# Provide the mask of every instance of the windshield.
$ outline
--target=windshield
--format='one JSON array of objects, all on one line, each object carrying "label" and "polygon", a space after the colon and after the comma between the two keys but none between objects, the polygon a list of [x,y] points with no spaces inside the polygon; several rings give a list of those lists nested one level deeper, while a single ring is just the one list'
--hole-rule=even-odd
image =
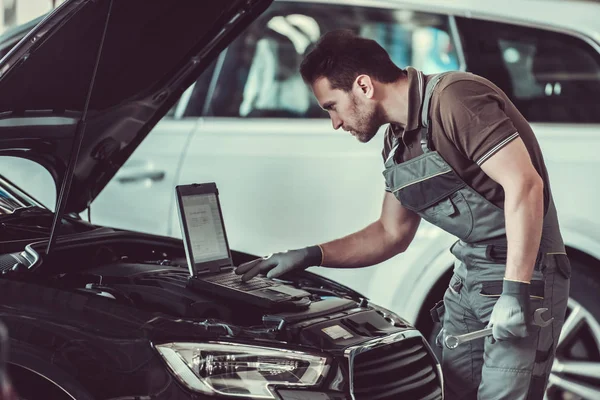
[{"label": "windshield", "polygon": [[[43,204],[28,195],[24,192],[14,183],[5,176],[0,175],[0,217],[4,215],[11,214],[16,210],[22,208],[37,207],[46,208]],[[0,165],[4,164],[3,162],[4,157],[0,157]],[[10,170],[3,170],[3,172],[10,172]],[[46,190],[45,193],[49,193]]]},{"label": "windshield", "polygon": [[36,162],[28,159],[10,156],[0,155],[0,216],[13,213],[15,209],[35,206],[48,209],[52,211],[54,210],[56,199],[56,187],[53,179],[50,173],[42,166]]}]

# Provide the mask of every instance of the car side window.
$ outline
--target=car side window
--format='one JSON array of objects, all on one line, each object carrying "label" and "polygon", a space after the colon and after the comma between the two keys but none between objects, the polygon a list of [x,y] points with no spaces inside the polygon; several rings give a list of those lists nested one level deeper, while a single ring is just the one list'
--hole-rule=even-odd
[{"label": "car side window", "polygon": [[596,99],[600,94],[600,56],[594,48],[583,40],[563,33],[502,23],[463,18],[457,18],[457,24],[463,41],[467,70],[490,79],[505,92],[529,122],[580,123],[600,123],[600,108]]},{"label": "car side window", "polygon": [[210,101],[204,108],[204,113],[196,107],[191,107],[185,115],[226,117],[293,118],[327,118],[327,113],[320,108],[310,90],[304,83],[299,72],[300,63],[308,50],[326,32],[337,29],[349,29],[362,36],[374,39],[386,49],[395,63],[402,68],[410,65],[429,73],[459,69],[458,58],[448,24],[448,17],[417,12],[342,5],[321,5],[315,8],[312,4],[275,3],[222,53],[215,72],[217,79],[208,96]]},{"label": "car side window", "polygon": [[[7,179],[22,190],[27,194],[49,209],[54,211],[56,200],[57,189],[54,181],[50,173],[38,163],[31,160],[17,157],[7,156],[0,156],[0,166],[1,176]],[[2,204],[5,200],[5,195],[0,192],[0,214],[4,213]]]}]

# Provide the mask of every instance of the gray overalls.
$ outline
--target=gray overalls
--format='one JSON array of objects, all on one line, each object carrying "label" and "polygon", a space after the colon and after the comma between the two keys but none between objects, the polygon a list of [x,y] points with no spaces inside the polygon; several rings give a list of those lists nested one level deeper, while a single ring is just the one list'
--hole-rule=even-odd
[{"label": "gray overalls", "polygon": [[[432,76],[424,91],[421,115],[421,144],[424,154],[401,163],[396,163],[394,155],[399,146],[386,161],[384,175],[388,186],[403,206],[417,213],[424,219],[459,238],[450,250],[456,257],[453,275],[443,301],[438,303],[432,313],[442,324],[444,334],[459,335],[483,329],[487,326],[493,307],[502,291],[502,283],[505,272],[507,247],[504,212],[466,184],[432,147],[429,107],[434,88],[444,74]],[[494,342],[485,338],[464,343],[454,350],[443,349],[442,362],[447,400],[476,398],[485,400],[504,399],[514,400],[543,398],[556,346],[565,317],[569,290],[570,266],[560,232],[555,208],[551,196],[544,220],[541,243],[531,283],[531,311],[544,306],[549,309],[544,318],[554,317],[553,324],[544,328],[535,327],[527,338]]]}]

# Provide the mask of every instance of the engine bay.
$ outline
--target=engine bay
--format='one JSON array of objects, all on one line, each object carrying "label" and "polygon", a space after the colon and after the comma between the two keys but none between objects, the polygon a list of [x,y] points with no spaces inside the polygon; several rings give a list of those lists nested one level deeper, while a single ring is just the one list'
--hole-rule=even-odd
[{"label": "engine bay", "polygon": [[[174,321],[181,319],[191,323],[211,323],[227,325],[226,330],[249,336],[303,343],[321,348],[342,347],[358,341],[387,334],[409,326],[403,321],[393,320],[368,304],[368,299],[352,290],[320,276],[306,271],[286,278],[285,283],[310,293],[311,306],[306,310],[273,313],[239,302],[190,289],[187,285],[189,274],[183,246],[179,240],[129,232],[103,229],[92,234],[61,237],[51,255],[43,255],[44,242],[34,243],[28,246],[25,252],[0,255],[0,267],[3,278],[41,284],[60,290],[103,299],[108,302],[114,302]],[[232,255],[236,266],[255,257],[251,255],[234,251]],[[335,329],[333,334],[323,334],[328,329]]]}]

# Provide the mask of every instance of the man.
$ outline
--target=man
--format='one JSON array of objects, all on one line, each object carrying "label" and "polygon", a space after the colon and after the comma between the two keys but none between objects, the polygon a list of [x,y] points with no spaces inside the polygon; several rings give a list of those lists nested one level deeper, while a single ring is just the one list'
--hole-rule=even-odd
[{"label": "man", "polygon": [[0,400],[16,400],[17,397],[8,378],[6,370],[6,360],[8,353],[8,338],[5,327],[0,322]]},{"label": "man", "polygon": [[[422,218],[459,237],[450,250],[457,258],[452,279],[441,304],[432,312],[442,323],[445,334],[460,335],[490,326],[493,330],[493,338],[468,342],[453,350],[443,349],[442,361],[447,399],[542,399],[566,310],[569,287],[570,267],[560,233],[546,170],[538,143],[528,123],[502,91],[488,80],[470,73],[456,72],[427,76],[412,68],[401,70],[393,64],[384,49],[373,41],[358,37],[347,31],[335,31],[324,35],[302,63],[301,72],[323,109],[329,113],[334,129],[343,128],[363,143],[372,139],[381,125],[388,123],[383,154],[387,186],[380,218],[359,232],[324,244],[275,254],[239,266],[236,271],[245,281],[260,273],[273,277],[311,266],[353,268],[374,265],[406,250]],[[544,328],[532,325],[532,312],[541,306],[549,309],[544,318],[554,317],[552,324]]]}]

